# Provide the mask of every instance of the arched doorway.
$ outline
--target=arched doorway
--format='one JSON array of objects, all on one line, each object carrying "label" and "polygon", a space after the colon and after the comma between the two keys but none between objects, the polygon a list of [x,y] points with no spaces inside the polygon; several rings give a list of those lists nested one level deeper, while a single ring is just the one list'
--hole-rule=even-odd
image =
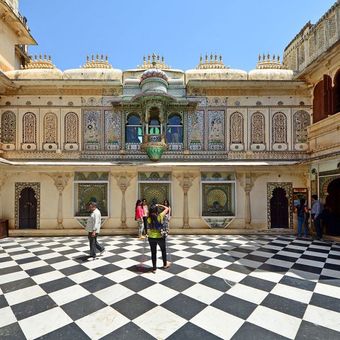
[{"label": "arched doorway", "polygon": [[22,189],[20,193],[19,200],[19,229],[37,229],[37,200],[36,195],[34,189],[30,187],[25,187],[27,188]]},{"label": "arched doorway", "polygon": [[270,206],[271,224],[271,228],[288,228],[289,226],[289,217],[288,200],[285,189],[280,187],[278,187],[273,190],[272,194],[272,198],[270,200]]},{"label": "arched doorway", "polygon": [[340,235],[340,203],[339,205],[340,199],[340,178],[336,178],[328,184],[327,190],[328,194],[326,197],[325,211],[323,214],[324,218],[324,222],[327,234],[336,235]]},{"label": "arched doorway", "polygon": [[340,111],[340,68],[335,75],[334,79],[333,96],[333,106],[334,108],[333,113],[339,113]]}]

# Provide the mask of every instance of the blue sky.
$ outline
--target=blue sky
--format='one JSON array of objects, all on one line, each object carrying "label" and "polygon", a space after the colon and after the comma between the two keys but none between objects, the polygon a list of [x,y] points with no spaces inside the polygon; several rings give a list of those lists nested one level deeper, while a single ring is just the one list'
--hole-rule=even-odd
[{"label": "blue sky", "polygon": [[335,0],[286,0],[282,1],[264,0],[179,0],[161,1],[141,0],[20,0],[20,12],[28,18],[28,23],[32,33],[39,45],[30,48],[30,54],[50,54],[55,65],[62,70],[81,66],[89,54],[107,54],[113,67],[123,69],[131,69],[142,63],[143,55],[155,52],[165,57],[166,63],[173,67],[185,70],[196,67],[199,61],[200,54],[211,53],[222,54],[224,63],[228,66],[249,71],[256,67],[258,53],[282,54],[285,47],[309,20],[314,23],[334,4]]}]

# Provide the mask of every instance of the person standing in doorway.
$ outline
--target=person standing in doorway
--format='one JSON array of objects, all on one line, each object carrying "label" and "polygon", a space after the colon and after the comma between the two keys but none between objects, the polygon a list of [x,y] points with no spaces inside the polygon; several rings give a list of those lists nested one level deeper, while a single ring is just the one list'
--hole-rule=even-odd
[{"label": "person standing in doorway", "polygon": [[144,214],[143,210],[142,201],[138,199],[136,202],[135,211],[135,220],[137,221],[138,227],[138,235],[139,239],[143,239],[144,238],[143,233],[144,228],[143,215]]},{"label": "person standing in doorway", "polygon": [[146,199],[144,198],[143,200],[142,198],[143,215],[144,231],[145,235],[147,235],[147,219],[149,215],[149,209],[148,204]]},{"label": "person standing in doorway", "polygon": [[320,215],[323,209],[321,202],[319,200],[317,195],[315,194],[311,196],[313,197],[312,198],[311,217],[314,224],[315,229],[317,237],[318,240],[322,239],[323,233],[323,228],[321,224],[321,222]]},{"label": "person standing in doorway", "polygon": [[92,201],[88,203],[88,208],[90,212],[90,216],[89,216],[87,221],[86,228],[85,228],[88,233],[89,244],[90,248],[90,258],[95,259],[96,259],[96,250],[97,250],[102,254],[103,254],[105,250],[104,246],[100,245],[97,240],[97,238],[99,234],[101,226],[101,214],[98,208],[97,207],[97,203],[93,201]]}]

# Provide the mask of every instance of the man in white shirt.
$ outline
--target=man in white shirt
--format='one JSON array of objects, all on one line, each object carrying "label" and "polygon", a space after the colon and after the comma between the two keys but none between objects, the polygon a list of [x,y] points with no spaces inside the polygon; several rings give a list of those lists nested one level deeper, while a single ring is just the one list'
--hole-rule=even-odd
[{"label": "man in white shirt", "polygon": [[98,208],[97,207],[97,203],[95,202],[89,202],[88,206],[89,210],[91,213],[89,217],[88,218],[85,230],[88,232],[88,236],[90,248],[90,255],[94,260],[96,257],[96,249],[98,249],[101,255],[105,250],[105,248],[97,242],[97,237],[100,231],[101,225],[101,214]]}]

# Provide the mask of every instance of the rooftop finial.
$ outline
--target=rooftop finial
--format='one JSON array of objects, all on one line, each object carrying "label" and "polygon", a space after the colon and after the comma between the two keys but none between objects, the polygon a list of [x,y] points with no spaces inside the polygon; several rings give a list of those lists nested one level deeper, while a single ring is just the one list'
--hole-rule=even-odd
[{"label": "rooftop finial", "polygon": [[153,53],[150,55],[149,53],[147,56],[143,56],[143,61],[142,65],[138,66],[139,69],[149,69],[153,68],[162,69],[169,69],[170,67],[164,63],[164,57],[159,54]]},{"label": "rooftop finial", "polygon": [[266,54],[268,55],[263,54],[262,57],[262,61],[261,58],[261,54],[259,54],[256,68],[259,69],[285,69],[285,67],[280,61],[280,57],[278,54],[277,57],[274,53],[272,56],[272,60],[269,53]]},{"label": "rooftop finial", "polygon": [[222,59],[222,55],[215,54],[211,53],[210,56],[209,56],[206,52],[205,57],[204,61],[202,55],[200,55],[200,59],[199,64],[197,67],[197,69],[223,69],[227,68],[224,64]]},{"label": "rooftop finial", "polygon": [[107,55],[106,54],[105,58],[103,54],[96,54],[96,56],[93,55],[95,54],[92,54],[91,59],[91,61],[88,55],[86,58],[86,63],[81,67],[84,68],[112,68],[111,64],[109,64]]}]

